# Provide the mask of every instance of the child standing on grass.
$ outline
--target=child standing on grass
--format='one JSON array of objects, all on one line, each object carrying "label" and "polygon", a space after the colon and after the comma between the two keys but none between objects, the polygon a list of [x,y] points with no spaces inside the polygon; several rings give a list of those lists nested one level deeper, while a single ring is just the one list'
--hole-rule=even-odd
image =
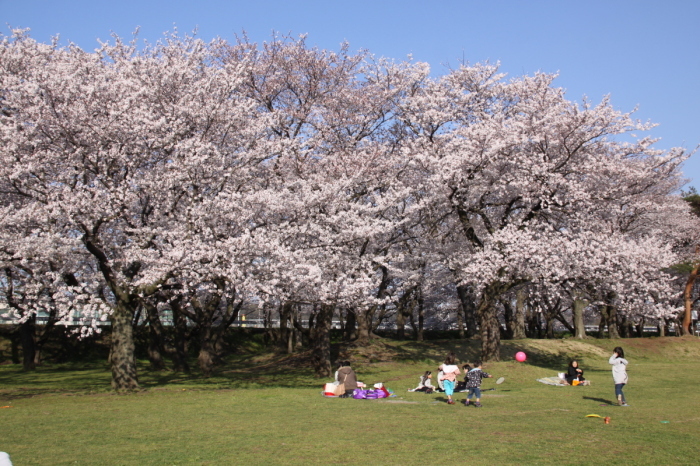
[{"label": "child standing on grass", "polygon": [[624,357],[624,350],[620,347],[615,347],[613,354],[610,358],[608,363],[612,365],[612,373],[615,385],[615,392],[619,407],[620,406],[629,406],[626,402],[626,400],[622,390],[628,381],[626,369],[628,362]]},{"label": "child standing on grass", "polygon": [[482,365],[481,361],[474,361],[474,368],[467,373],[467,383],[468,393],[465,402],[465,406],[469,406],[472,396],[476,397],[475,406],[479,408],[482,407],[480,402],[481,392],[480,387],[483,378],[491,378],[491,375],[482,371]]},{"label": "child standing on grass", "polygon": [[445,393],[448,399],[447,404],[456,404],[452,398],[457,377],[460,373],[459,367],[456,364],[456,356],[454,352],[450,352],[446,358],[444,364],[440,366],[442,380]]}]

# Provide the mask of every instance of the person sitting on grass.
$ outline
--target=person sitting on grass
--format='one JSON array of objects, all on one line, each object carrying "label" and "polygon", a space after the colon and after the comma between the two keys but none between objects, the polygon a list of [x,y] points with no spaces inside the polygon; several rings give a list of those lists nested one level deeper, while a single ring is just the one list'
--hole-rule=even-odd
[{"label": "person sitting on grass", "polygon": [[337,382],[340,384],[345,386],[345,392],[350,393],[354,390],[358,388],[358,383],[356,375],[354,371],[350,366],[350,361],[342,361],[339,368],[337,372]]},{"label": "person sitting on grass", "polygon": [[[569,364],[567,372],[565,376],[566,382],[570,385],[579,385],[579,384],[583,385],[583,383],[586,379],[583,376],[583,370],[579,366],[578,362],[576,360],[572,360]],[[577,383],[573,383],[576,381]]]},{"label": "person sitting on grass", "polygon": [[432,375],[431,371],[426,371],[420,378],[418,386],[414,389],[410,389],[407,391],[415,392],[419,391],[424,392],[429,394],[434,392],[435,388],[432,384]]},{"label": "person sitting on grass", "polygon": [[480,387],[483,378],[491,378],[491,375],[482,371],[482,365],[481,361],[474,361],[474,367],[467,373],[467,386],[469,390],[465,402],[465,406],[469,406],[470,402],[470,398],[475,397],[475,406],[479,408],[482,407],[480,402],[481,392]]}]

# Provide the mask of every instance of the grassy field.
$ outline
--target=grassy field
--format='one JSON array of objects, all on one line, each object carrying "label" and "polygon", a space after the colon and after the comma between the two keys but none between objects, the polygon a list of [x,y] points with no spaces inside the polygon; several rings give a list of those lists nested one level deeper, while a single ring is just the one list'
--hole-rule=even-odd
[{"label": "grassy field", "polygon": [[[482,409],[446,404],[443,394],[408,393],[424,370],[435,370],[447,350],[455,350],[463,363],[477,356],[478,341],[395,342],[388,340],[357,352],[355,368],[360,379],[368,383],[384,382],[398,397],[384,400],[331,399],[320,396],[322,381],[313,377],[301,356],[286,357],[262,351],[239,354],[211,379],[141,369],[142,393],[118,396],[108,392],[109,373],[105,364],[43,366],[34,373],[24,373],[15,365],[0,366],[0,406],[10,406],[0,409],[0,450],[10,453],[15,466],[38,464],[356,464],[419,465],[456,462],[479,464],[699,464],[700,415],[696,392],[700,382],[700,340],[691,337],[617,340],[529,340],[504,342],[503,362],[487,364],[484,369],[496,377],[505,376],[505,383],[496,387],[493,379],[485,380],[482,388],[498,388],[484,393]],[[607,358],[617,344],[626,350],[630,383],[625,390],[631,408],[613,406],[614,390]],[[564,370],[570,357],[577,357],[593,385],[585,387],[553,387],[534,381]],[[511,356],[520,349],[528,354],[528,362],[516,363]],[[589,413],[612,418],[608,426],[599,418],[585,418]]]}]

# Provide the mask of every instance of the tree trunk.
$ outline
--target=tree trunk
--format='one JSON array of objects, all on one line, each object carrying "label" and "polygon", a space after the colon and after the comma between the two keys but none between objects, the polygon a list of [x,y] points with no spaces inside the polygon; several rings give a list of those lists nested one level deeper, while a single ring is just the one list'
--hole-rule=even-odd
[{"label": "tree trunk", "polygon": [[573,316],[574,332],[574,338],[582,339],[586,337],[584,317],[584,310],[587,305],[586,301],[576,298],[573,301],[572,312]]},{"label": "tree trunk", "polygon": [[458,308],[456,313],[458,330],[458,335],[459,339],[464,339],[465,337],[464,315],[461,309],[462,308]]},{"label": "tree trunk", "polygon": [[545,338],[550,339],[554,339],[555,335],[554,334],[554,326],[555,320],[551,312],[545,312]]},{"label": "tree trunk", "polygon": [[456,287],[457,289],[460,303],[465,316],[466,336],[467,338],[471,338],[477,334],[477,324],[476,307],[474,301],[471,297],[468,287],[461,285]]},{"label": "tree trunk", "polygon": [[303,335],[298,329],[294,328],[293,330],[294,338],[294,350],[297,351],[301,351],[303,348]]},{"label": "tree trunk", "polygon": [[[693,298],[692,293],[697,276],[700,269],[700,262],[693,269],[688,278],[684,291],[684,313],[681,328],[681,335],[691,335],[692,331],[691,327],[692,323],[692,312]],[[698,253],[698,249],[696,247],[696,254]]]},{"label": "tree trunk", "polygon": [[413,338],[417,340],[418,336],[418,327],[416,323],[416,320],[413,311],[417,306],[418,305],[414,302],[411,306],[411,312],[408,316],[409,318],[409,322],[412,329],[412,334]]},{"label": "tree trunk", "polygon": [[504,313],[506,328],[504,333],[506,339],[521,339],[526,338],[525,320],[525,311],[524,307],[525,303],[525,292],[521,287],[516,294],[516,303],[514,308],[509,300],[502,301],[504,309]]},{"label": "tree trunk", "polygon": [[20,324],[19,331],[23,357],[23,371],[31,371],[36,369],[35,361],[36,349],[35,345],[36,323],[36,317],[33,313],[24,323]]},{"label": "tree trunk", "polygon": [[607,311],[607,306],[603,305],[601,306],[600,307],[600,318],[598,326],[598,334],[597,339],[601,339],[605,338],[605,330],[607,319],[606,315]]},{"label": "tree trunk", "polygon": [[413,308],[415,305],[415,298],[414,294],[416,293],[417,287],[414,286],[404,291],[397,305],[397,315],[396,319],[397,325],[397,338],[402,339],[406,339],[405,331],[406,319],[409,318],[409,322],[414,332],[414,338],[416,333],[415,323],[412,316]]},{"label": "tree trunk", "polygon": [[148,324],[149,336],[148,353],[148,357],[151,369],[157,371],[165,369],[165,362],[163,358],[163,353],[165,352],[163,330],[158,314],[157,306],[150,302],[145,302],[141,305],[146,309],[146,317]]},{"label": "tree trunk", "polygon": [[657,325],[658,331],[660,337],[665,337],[666,335],[666,325],[664,321],[662,320],[660,320]]},{"label": "tree trunk", "polygon": [[34,367],[42,365],[43,344],[40,344],[38,340],[35,346],[34,364],[36,366]]},{"label": "tree trunk", "polygon": [[620,334],[623,338],[632,338],[634,334],[634,326],[633,322],[629,318],[629,317],[625,315],[622,318],[619,326]]},{"label": "tree trunk", "polygon": [[644,336],[645,317],[643,315],[640,320],[636,325],[636,331],[637,335],[635,335],[639,338],[643,338]]},{"label": "tree trunk", "polygon": [[43,349],[51,334],[56,322],[56,309],[52,308],[49,313],[47,322],[42,327],[41,333],[35,328],[35,351],[34,362],[35,366],[40,366],[42,363],[42,359]]},{"label": "tree trunk", "polygon": [[14,331],[10,333],[11,347],[11,359],[13,364],[20,364],[20,349],[19,349],[21,345],[19,331]]},{"label": "tree trunk", "polygon": [[615,306],[608,306],[609,308],[608,315],[607,313],[609,319],[608,324],[608,334],[610,339],[616,339],[620,338],[617,326],[618,318],[617,314],[617,310]]},{"label": "tree trunk", "polygon": [[310,337],[312,349],[312,361],[315,372],[318,377],[330,377],[332,373],[331,364],[330,332],[334,310],[334,306],[329,304],[322,304],[316,317],[315,323],[314,327],[310,329]]},{"label": "tree trunk", "polygon": [[561,310],[561,309],[555,314],[555,319],[563,325],[571,335],[575,335],[575,330],[572,324],[568,322],[564,314]]},{"label": "tree trunk", "polygon": [[405,339],[405,316],[403,307],[397,307],[396,319],[397,333],[397,339],[401,340]]},{"label": "tree trunk", "polygon": [[375,315],[374,321],[373,321],[371,329],[372,333],[376,334],[384,322],[387,317],[388,311],[388,307],[386,304],[382,304],[379,308],[378,312]]},{"label": "tree trunk", "polygon": [[204,377],[208,378],[211,376],[216,360],[216,354],[211,325],[204,325],[200,330],[200,350],[198,356],[198,365]]},{"label": "tree trunk", "polygon": [[287,354],[293,354],[295,349],[294,342],[294,333],[292,329],[290,329],[292,328],[288,329],[287,344]]},{"label": "tree trunk", "polygon": [[278,333],[273,329],[272,320],[272,311],[270,307],[266,305],[263,311],[263,325],[265,330],[264,335],[264,339],[265,343],[272,343],[276,344],[277,342]]},{"label": "tree trunk", "polygon": [[96,260],[101,273],[112,292],[116,301],[114,310],[111,316],[111,337],[110,362],[112,369],[112,388],[119,392],[137,390],[139,387],[134,352],[133,328],[134,308],[134,289],[128,285],[120,284],[111,262],[101,247],[97,236],[102,222],[99,222],[91,228],[81,224],[84,234],[82,240],[87,249]]},{"label": "tree trunk", "polygon": [[424,300],[423,289],[422,284],[418,290],[417,304],[418,312],[418,325],[416,337],[416,341],[424,341],[424,310],[425,312],[424,304]]},{"label": "tree trunk", "polygon": [[[373,305],[362,312],[356,315],[358,322],[358,331],[357,342],[360,344],[368,344],[373,335],[372,331],[373,327],[374,317],[379,305]],[[377,299],[382,299],[386,297],[386,291],[390,282],[390,278],[388,268],[384,266],[379,266],[379,269],[382,273],[382,277],[376,296]]]},{"label": "tree trunk", "polygon": [[504,309],[504,316],[506,328],[504,333],[503,338],[508,339],[513,339],[515,316],[515,311],[513,307],[510,303],[508,299],[501,301]]},{"label": "tree trunk", "polygon": [[359,312],[357,316],[357,343],[361,345],[365,345],[369,343],[371,336],[371,318],[372,318],[370,309],[367,309],[362,312]]},{"label": "tree trunk", "polygon": [[538,315],[532,308],[529,304],[526,308],[526,324],[527,322],[526,331],[527,338],[539,338],[538,330],[538,326],[536,320],[538,319]]},{"label": "tree trunk", "polygon": [[616,309],[613,305],[604,304],[600,307],[601,319],[599,326],[599,338],[604,338],[604,327],[607,326],[608,332],[607,338],[611,339],[619,339],[620,335],[618,331],[617,320],[617,316]]},{"label": "tree trunk", "polygon": [[280,320],[280,336],[282,344],[284,345],[288,354],[292,354],[294,350],[293,343],[293,338],[292,325],[290,325],[292,321],[293,303],[287,302],[281,306],[279,314]]},{"label": "tree trunk", "polygon": [[477,314],[479,318],[481,343],[481,358],[482,362],[493,361],[500,361],[500,341],[501,327],[499,322],[495,303],[502,291],[498,283],[492,283],[485,288],[482,294],[481,301],[477,310]]},{"label": "tree trunk", "polygon": [[112,374],[112,386],[114,390],[120,392],[137,390],[139,387],[135,359],[132,321],[134,314],[134,310],[124,302],[117,301],[116,307],[111,317],[112,330],[111,335],[111,349],[110,353]]},{"label": "tree trunk", "polygon": [[357,331],[356,327],[357,321],[356,314],[354,309],[348,309],[347,311],[343,337],[344,341],[351,341],[357,338]]},{"label": "tree trunk", "polygon": [[148,356],[149,361],[151,370],[160,371],[165,369],[165,362],[163,358],[163,354],[162,349],[157,341],[159,337],[156,332],[153,326],[149,325],[149,333]]},{"label": "tree trunk", "polygon": [[512,334],[512,339],[522,339],[526,338],[525,323],[525,304],[526,294],[525,290],[521,288],[517,291],[516,296],[515,318],[513,323]]},{"label": "tree trunk", "polygon": [[495,308],[489,307],[479,312],[480,320],[481,352],[481,360],[485,362],[488,361],[500,361],[500,334],[501,328],[498,321]]},{"label": "tree trunk", "polygon": [[190,373],[190,368],[187,359],[187,350],[189,335],[187,324],[187,318],[182,311],[180,307],[181,303],[179,298],[170,303],[174,328],[173,350],[170,355],[173,363],[173,368],[175,372],[179,372]]}]

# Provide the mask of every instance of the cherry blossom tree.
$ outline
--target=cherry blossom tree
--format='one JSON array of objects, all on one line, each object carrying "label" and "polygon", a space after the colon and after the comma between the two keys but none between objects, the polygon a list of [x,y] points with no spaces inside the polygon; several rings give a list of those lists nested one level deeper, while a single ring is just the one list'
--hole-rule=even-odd
[{"label": "cherry blossom tree", "polygon": [[[642,274],[674,262],[669,235],[657,235],[661,211],[670,207],[686,216],[670,192],[680,186],[679,164],[688,156],[678,149],[665,153],[652,149],[653,140],[646,138],[627,143],[615,138],[630,132],[648,130],[651,126],[634,121],[631,116],[614,110],[607,100],[596,106],[567,102],[563,90],[552,87],[553,76],[542,74],[505,81],[495,66],[479,65],[460,68],[424,87],[404,103],[401,115],[407,128],[414,133],[413,149],[416,164],[424,168],[426,188],[433,193],[434,210],[442,210],[444,218],[454,217],[467,244],[447,261],[449,267],[459,271],[461,283],[473,285],[478,295],[478,310],[483,360],[498,359],[500,330],[496,309],[498,298],[518,284],[533,280],[563,278],[579,252],[569,247],[583,243],[594,264],[610,261],[603,251],[632,258],[641,251],[659,260],[630,277],[620,270],[605,269],[619,300],[646,304],[655,290],[648,288],[653,279],[640,283]],[[613,248],[596,248],[603,240],[618,231]],[[638,288],[622,287],[626,278],[635,278]],[[621,259],[615,265],[625,265]]]},{"label": "cherry blossom tree", "polygon": [[[265,118],[251,118],[253,106],[237,88],[243,80],[245,63],[214,67],[211,48],[216,47],[191,38],[170,37],[141,51],[115,37],[114,44],[105,44],[95,53],[87,53],[74,46],[65,49],[35,42],[21,32],[4,40],[1,59],[3,103],[7,110],[3,120],[3,168],[0,176],[9,195],[28,200],[15,210],[14,221],[43,224],[63,223],[62,236],[77,238],[94,260],[110,292],[112,339],[111,359],[114,389],[129,390],[139,387],[133,353],[132,319],[140,300],[152,294],[183,270],[194,267],[207,268],[207,251],[216,248],[216,241],[225,241],[205,224],[212,212],[236,215],[236,210],[225,207],[238,199],[241,186],[258,175],[256,166],[270,155],[258,142],[265,129]],[[48,255],[51,246],[47,244],[43,248]]]},{"label": "cherry blossom tree", "polygon": [[[681,184],[680,165],[687,156],[683,150],[657,151],[653,139],[631,136],[652,128],[612,108],[607,98],[597,105],[569,102],[547,73],[507,80],[490,63],[461,67],[433,80],[425,63],[397,63],[350,51],[346,43],[336,53],[306,46],[305,38],[274,37],[269,43],[204,41],[174,34],[143,48],[115,37],[91,54],[78,48],[39,43],[17,30],[0,46],[0,248],[6,298],[25,320],[50,304],[63,317],[79,307],[91,324],[108,315],[112,333],[112,385],[117,391],[138,389],[132,331],[140,311],[145,312],[152,336],[152,363],[160,367],[158,352],[170,352],[179,367],[185,367],[183,345],[165,348],[158,311],[169,307],[181,322],[194,322],[200,339],[199,365],[205,376],[213,371],[222,335],[246,302],[280,310],[286,331],[292,325],[310,338],[316,374],[330,374],[330,328],[334,313],[346,315],[346,331],[365,345],[376,327],[394,312],[400,327],[417,312],[416,336],[422,331],[421,319],[442,325],[457,311],[466,336],[480,331],[483,360],[497,359],[501,332],[498,312],[505,311],[508,334],[522,337],[525,301],[556,315],[577,296],[585,296],[608,316],[662,318],[677,311],[678,288],[665,269],[687,256],[687,238],[697,232],[697,221],[675,192]],[[310,308],[309,326],[303,327],[296,308]]]}]

